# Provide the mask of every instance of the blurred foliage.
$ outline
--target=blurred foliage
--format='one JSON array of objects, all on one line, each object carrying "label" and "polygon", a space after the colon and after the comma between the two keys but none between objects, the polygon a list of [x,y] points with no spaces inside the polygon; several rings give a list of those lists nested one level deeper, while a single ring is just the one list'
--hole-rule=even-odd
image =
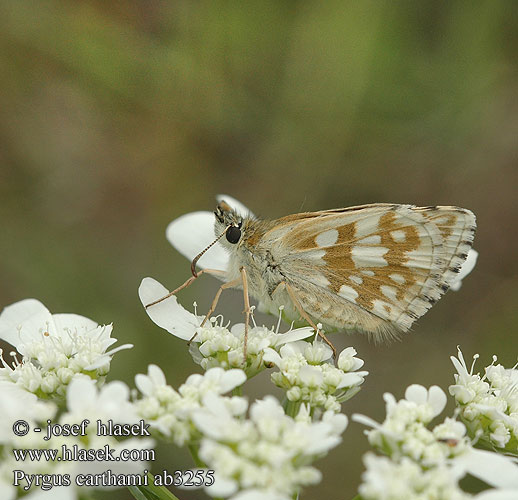
[{"label": "blurred foliage", "polygon": [[[401,398],[408,383],[449,385],[454,370],[448,358],[460,344],[467,358],[478,351],[487,365],[493,352],[511,367],[517,358],[517,249],[518,13],[515,1],[395,1],[260,2],[134,0],[130,2],[5,0],[0,3],[0,133],[1,303],[5,305],[29,296],[40,298],[53,312],[75,312],[115,326],[115,337],[136,347],[115,357],[111,376],[132,383],[133,376],[155,362],[163,368],[171,384],[177,387],[194,368],[183,343],[150,324],[135,294],[141,278],[150,274],[172,288],[189,276],[189,264],[169,246],[163,235],[167,222],[186,212],[213,208],[215,193],[227,191],[264,217],[276,217],[295,212],[375,202],[460,205],[472,209],[478,216],[479,229],[475,244],[481,255],[477,267],[458,294],[450,293],[401,342],[377,347],[360,336],[335,336],[337,347],[354,344],[371,373],[361,393],[345,406],[346,413],[361,412],[380,420],[384,414],[382,393],[389,390]],[[358,424],[350,424],[341,447],[321,462],[325,480],[302,497],[352,498],[363,470],[360,457],[368,447]],[[218,284],[209,277],[182,293],[184,303],[208,304]],[[191,464],[184,452],[161,446],[155,470],[188,468]],[[240,295],[228,291],[220,308],[234,321],[239,321]],[[266,374],[254,382],[254,398],[266,391]],[[184,499],[204,498],[200,492],[180,492]],[[124,490],[105,498],[130,498]]]}]

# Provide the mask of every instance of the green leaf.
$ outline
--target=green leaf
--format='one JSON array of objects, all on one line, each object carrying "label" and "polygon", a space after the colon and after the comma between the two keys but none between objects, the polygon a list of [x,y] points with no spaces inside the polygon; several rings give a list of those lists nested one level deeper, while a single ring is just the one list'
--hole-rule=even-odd
[{"label": "green leaf", "polygon": [[153,474],[148,473],[149,485],[147,486],[131,486],[127,488],[132,494],[136,500],[180,500],[166,488],[163,486],[157,486],[153,484],[154,478]]}]

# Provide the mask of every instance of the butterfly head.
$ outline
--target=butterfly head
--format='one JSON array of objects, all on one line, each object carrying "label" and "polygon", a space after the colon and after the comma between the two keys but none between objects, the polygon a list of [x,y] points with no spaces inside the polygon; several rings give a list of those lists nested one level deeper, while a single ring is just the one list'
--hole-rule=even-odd
[{"label": "butterfly head", "polygon": [[243,217],[230,207],[225,201],[221,201],[217,206],[214,212],[215,216],[215,233],[217,237],[224,235],[221,241],[224,246],[231,247],[239,243],[241,239],[243,230]]}]

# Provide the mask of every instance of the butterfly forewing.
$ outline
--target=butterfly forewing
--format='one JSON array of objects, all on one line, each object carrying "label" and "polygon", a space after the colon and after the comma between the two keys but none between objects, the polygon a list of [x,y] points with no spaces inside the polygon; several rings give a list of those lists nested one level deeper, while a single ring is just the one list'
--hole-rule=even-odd
[{"label": "butterfly forewing", "polygon": [[[293,280],[295,287],[300,276],[304,276],[307,283],[303,287],[308,298],[308,307],[315,316],[323,316],[333,326],[356,327],[372,333],[380,333],[372,330],[387,331],[387,325],[404,332],[437,301],[446,290],[463,263],[473,240],[476,219],[470,211],[453,207],[415,207],[408,205],[380,204],[289,216],[278,220],[274,227],[264,235],[263,240],[277,257],[287,280]],[[311,300],[310,284],[333,294],[334,306],[320,315],[318,303]],[[358,308],[358,318],[351,314],[351,303]],[[365,311],[383,321],[370,321]],[[342,303],[345,310],[339,310]]]}]

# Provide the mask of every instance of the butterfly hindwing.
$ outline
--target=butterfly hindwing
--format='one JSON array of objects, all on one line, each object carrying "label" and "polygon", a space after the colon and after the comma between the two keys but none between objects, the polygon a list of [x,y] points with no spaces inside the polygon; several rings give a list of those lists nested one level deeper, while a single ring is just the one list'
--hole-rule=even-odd
[{"label": "butterfly hindwing", "polygon": [[[263,240],[270,248],[283,270],[288,270],[285,278],[296,280],[302,275],[311,284],[332,293],[335,298],[353,304],[379,318],[399,331],[405,331],[437,301],[449,287],[465,259],[474,237],[475,217],[470,211],[454,207],[416,207],[408,205],[377,204],[336,210],[294,215],[279,219],[273,228],[264,235]],[[339,310],[336,310],[335,326],[340,326]]]}]

